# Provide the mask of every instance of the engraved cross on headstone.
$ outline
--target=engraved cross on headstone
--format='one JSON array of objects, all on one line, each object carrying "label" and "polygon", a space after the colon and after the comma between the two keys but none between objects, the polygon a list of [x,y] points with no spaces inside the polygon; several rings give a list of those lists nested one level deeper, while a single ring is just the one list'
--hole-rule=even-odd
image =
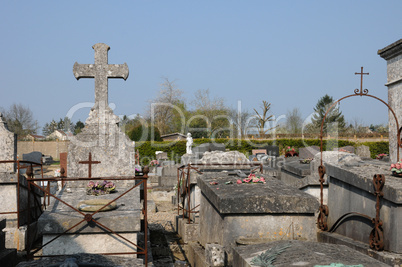
[{"label": "engraved cross on headstone", "polygon": [[97,43],[92,47],[95,51],[95,64],[78,64],[76,61],[73,67],[73,72],[76,79],[78,80],[81,78],[95,78],[95,108],[100,109],[98,108],[105,109],[108,105],[108,78],[123,78],[125,81],[128,77],[129,73],[128,67],[126,63],[122,64],[108,64],[108,51],[110,48],[109,46],[103,43]]}]

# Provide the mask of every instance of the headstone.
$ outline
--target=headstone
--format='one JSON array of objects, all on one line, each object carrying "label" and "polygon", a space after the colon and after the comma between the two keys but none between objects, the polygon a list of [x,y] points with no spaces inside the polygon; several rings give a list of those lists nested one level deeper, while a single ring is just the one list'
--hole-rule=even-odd
[{"label": "headstone", "polygon": [[299,148],[299,158],[302,159],[313,159],[316,154],[320,152],[320,147],[316,146],[311,146],[307,147],[303,147]]},{"label": "headstone", "polygon": [[268,146],[264,146],[263,149],[265,149],[267,154],[267,155],[272,156],[278,157],[280,156],[279,151],[279,147],[274,145],[266,145]]},{"label": "headstone", "polygon": [[[101,162],[92,167],[92,177],[123,176],[134,176],[135,155],[134,142],[130,141],[124,132],[122,132],[119,126],[119,119],[108,105],[108,78],[118,78],[127,79],[128,75],[128,68],[126,63],[121,65],[115,64],[108,64],[108,51],[110,48],[106,44],[98,43],[93,46],[95,53],[95,64],[79,64],[76,62],[73,69],[74,76],[78,79],[83,78],[95,78],[95,105],[93,106],[85,123],[85,128],[71,140],[68,149],[68,168],[67,172],[70,177],[88,177],[88,165],[78,163],[87,160],[91,151],[93,159]],[[77,183],[80,187],[83,184]],[[69,185],[74,186],[70,182]]]},{"label": "headstone", "polygon": [[368,146],[362,145],[356,148],[356,155],[360,156],[359,157],[368,159],[371,158],[370,148]]},{"label": "headstone", "polygon": [[[401,127],[402,119],[402,105],[400,105],[401,96],[402,90],[402,39],[397,41],[378,51],[378,54],[387,61],[387,83],[385,84],[388,88],[388,104],[394,112],[399,122],[399,127]],[[396,122],[393,114],[389,110],[389,143],[390,161],[394,163],[398,161],[397,156],[397,152],[398,142],[397,138],[398,130],[396,126]]]},{"label": "headstone", "polygon": [[42,153],[37,151],[33,151],[33,152],[25,154],[22,155],[22,160],[24,161],[28,161],[40,164],[42,159]]},{"label": "headstone", "polygon": [[[17,158],[17,135],[12,132],[8,130],[7,124],[4,117],[3,116],[1,112],[0,115],[0,148],[1,146],[0,153],[0,161],[7,160],[16,160]],[[10,172],[15,172],[16,170],[16,164],[10,163],[2,163],[4,164],[0,164],[0,173],[3,172],[3,173]]]},{"label": "headstone", "polygon": [[[138,244],[137,234],[141,231],[141,219],[140,186],[133,188],[137,181],[131,180],[115,180],[116,193],[103,195],[102,198],[116,201],[117,209],[105,212],[95,213],[94,218],[91,213],[76,212],[62,202],[68,203],[71,207],[76,207],[80,201],[97,198],[95,196],[86,194],[87,181],[81,181],[69,182],[57,195],[60,200],[53,200],[41,216],[38,223],[43,235],[42,244],[50,243],[43,247],[43,255],[62,255],[80,253],[127,253],[137,252],[137,247],[133,244]],[[135,145],[119,127],[119,118],[108,105],[108,78],[119,78],[128,79],[128,69],[127,64],[108,64],[108,45],[100,43],[94,45],[95,55],[95,64],[81,64],[75,63],[73,69],[74,76],[78,79],[83,78],[95,78],[95,102],[85,123],[85,128],[71,140],[68,147],[67,162],[67,169],[68,177],[110,177],[135,176]],[[108,228],[126,239],[121,238],[107,230]],[[68,231],[68,235],[62,235],[72,226],[77,226]],[[136,254],[124,255],[136,258]]]}]

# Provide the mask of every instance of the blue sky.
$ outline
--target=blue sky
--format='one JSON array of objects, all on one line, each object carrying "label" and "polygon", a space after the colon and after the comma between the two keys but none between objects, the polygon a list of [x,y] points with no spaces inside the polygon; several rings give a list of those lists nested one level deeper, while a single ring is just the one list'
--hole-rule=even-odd
[{"label": "blue sky", "polygon": [[[371,94],[387,100],[386,77],[386,62],[376,54],[378,50],[402,38],[402,0],[378,1],[358,0],[354,1],[183,1],[19,1],[3,1],[0,11],[0,107],[7,108],[13,103],[20,103],[30,107],[41,128],[46,122],[64,117],[71,108],[81,103],[94,101],[94,79],[82,79],[78,81],[73,76],[72,70],[74,62],[90,64],[95,60],[92,45],[101,42],[110,45],[109,64],[128,63],[130,74],[127,80],[109,80],[109,103],[115,103],[115,115],[144,114],[149,99],[156,97],[163,76],[175,81],[189,103],[198,89],[209,89],[212,96],[224,97],[227,106],[236,107],[237,101],[241,99],[243,108],[251,111],[265,100],[271,103],[272,113],[277,117],[298,106],[305,118],[309,115],[320,97],[328,93],[336,99],[353,93],[353,89],[360,87],[360,77],[353,74],[362,67],[371,74],[365,77],[364,86]],[[358,119],[368,125],[388,122],[388,113],[384,105],[369,98],[354,97],[342,102],[340,108],[348,121]],[[89,107],[75,114],[72,121],[85,120],[89,111]]]}]

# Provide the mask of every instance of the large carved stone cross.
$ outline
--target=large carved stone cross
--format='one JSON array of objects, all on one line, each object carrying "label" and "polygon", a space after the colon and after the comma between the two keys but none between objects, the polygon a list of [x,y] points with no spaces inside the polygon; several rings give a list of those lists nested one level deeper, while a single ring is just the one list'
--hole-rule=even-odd
[{"label": "large carved stone cross", "polygon": [[98,108],[105,109],[108,105],[108,78],[123,78],[125,81],[128,77],[129,73],[128,67],[126,63],[122,64],[108,64],[108,51],[110,48],[109,46],[103,43],[97,43],[92,47],[95,51],[95,64],[78,64],[76,61],[73,67],[73,72],[76,79],[78,80],[81,78],[95,78],[95,104],[94,108]]}]

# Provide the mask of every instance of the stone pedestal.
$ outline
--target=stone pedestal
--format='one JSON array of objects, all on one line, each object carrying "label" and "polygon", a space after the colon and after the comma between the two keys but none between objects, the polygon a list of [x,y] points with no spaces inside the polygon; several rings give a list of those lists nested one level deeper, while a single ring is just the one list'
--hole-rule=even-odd
[{"label": "stone pedestal", "polygon": [[[283,239],[295,239],[316,241],[316,222],[315,213],[318,208],[318,201],[313,197],[287,185],[276,179],[264,176],[266,180],[266,184],[235,184],[238,178],[220,173],[221,174],[205,174],[197,179],[201,191],[200,220],[200,243],[203,247],[208,243],[216,243],[223,246],[227,255],[229,265],[232,264],[232,248],[241,243],[253,242],[257,240],[273,241]],[[218,182],[215,186],[210,182]],[[230,181],[234,184],[225,184]]]},{"label": "stone pedestal", "polygon": [[[399,127],[401,127],[402,121],[402,106],[400,105],[400,101],[402,98],[402,39],[397,41],[378,51],[378,54],[387,61],[387,83],[385,84],[388,88],[388,103],[395,113],[399,122]],[[400,159],[397,159],[397,153],[396,151],[398,142],[397,139],[397,133],[399,129],[396,128],[396,123],[393,114],[389,110],[389,142],[390,162],[396,162]],[[402,157],[402,150],[400,153],[400,157]]]},{"label": "stone pedestal", "polygon": [[[376,174],[385,174],[385,184],[383,190],[384,195],[381,201],[380,219],[383,221],[384,239],[384,249],[391,252],[402,253],[402,229],[401,225],[402,217],[402,179],[390,175],[389,164],[375,160],[371,160],[347,166],[346,164],[342,166],[331,164],[326,164],[326,170],[329,182],[328,203],[329,212],[328,225],[330,227],[343,215],[350,212],[356,212],[364,214],[372,218],[376,218],[376,198],[374,195],[373,176]],[[370,220],[359,216],[355,216],[343,221],[343,223],[334,232],[368,244],[370,232],[373,230],[373,225]]]},{"label": "stone pedestal", "polygon": [[[99,225],[93,222],[83,221],[64,235],[56,239],[43,248],[43,255],[60,255],[80,253],[105,253],[136,252],[136,247]],[[100,212],[93,216],[93,219],[110,229],[126,238],[137,245],[137,235],[140,230],[141,208],[139,201],[139,190],[133,190],[117,200],[117,209],[105,212]],[[43,242],[44,244],[78,223],[84,219],[84,215],[80,214],[64,204],[58,201],[53,201],[52,203],[39,219],[38,223],[43,235]],[[73,193],[68,193],[63,190],[58,195],[62,200],[74,207],[77,207],[79,201],[97,198],[108,199],[112,200],[118,197],[123,191],[98,197],[86,195],[85,189],[73,188]],[[123,256],[136,257],[135,254]],[[82,212],[85,214],[90,214],[93,212]]]}]

